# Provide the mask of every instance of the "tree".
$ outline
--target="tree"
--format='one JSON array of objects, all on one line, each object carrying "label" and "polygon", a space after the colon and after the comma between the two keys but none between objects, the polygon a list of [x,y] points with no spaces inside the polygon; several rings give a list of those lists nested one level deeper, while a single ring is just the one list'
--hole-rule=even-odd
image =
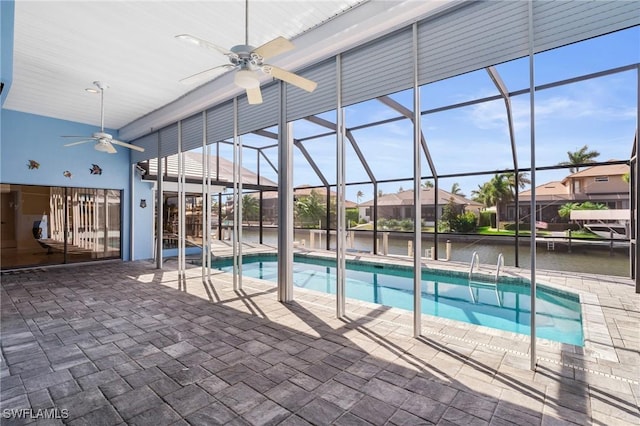
[{"label": "tree", "polygon": [[438,228],[441,232],[448,232],[452,230],[452,223],[457,215],[457,211],[455,202],[453,197],[450,197],[448,202],[443,208],[442,214]]},{"label": "tree", "polygon": [[507,180],[509,185],[513,196],[515,199],[515,193],[516,185],[520,189],[524,189],[526,186],[531,184],[531,180],[528,177],[528,173],[524,172],[519,172],[516,179],[516,177],[514,172],[503,173]]},{"label": "tree", "polygon": [[385,193],[381,190],[378,190],[378,197],[382,197],[384,194]]},{"label": "tree", "polygon": [[474,201],[481,203],[487,207],[489,207],[489,203],[486,201],[489,197],[488,193],[489,191],[489,183],[485,182],[484,184],[478,185],[478,189],[472,190],[471,194]]},{"label": "tree", "polygon": [[630,181],[630,172],[626,172],[626,173],[622,175],[622,179],[625,183],[629,183]]},{"label": "tree", "polygon": [[496,174],[488,183],[485,196],[485,204],[492,206],[496,206],[496,229],[500,229],[500,208],[502,204],[513,200],[513,195],[507,177],[503,174]]},{"label": "tree", "polygon": [[422,182],[421,186],[423,189],[427,189],[432,188],[434,187],[434,183],[429,179],[428,179],[423,182]]},{"label": "tree", "polygon": [[260,210],[259,205],[259,201],[256,197],[251,194],[245,194],[242,199],[242,214],[244,219],[248,222],[252,220],[259,220],[259,212]]},{"label": "tree", "polygon": [[315,225],[321,221],[326,219],[326,205],[324,204],[323,197],[314,190],[312,190],[309,196],[300,197],[295,204],[295,208],[298,218],[307,224]]},{"label": "tree", "polygon": [[594,158],[598,157],[600,153],[594,150],[590,151],[587,145],[585,145],[578,150],[574,152],[568,151],[567,153],[569,160],[559,163],[559,165],[569,165],[571,173],[575,173],[579,171],[580,165],[585,164],[595,163]]},{"label": "tree", "polygon": [[360,190],[359,190],[356,195],[357,201],[358,206],[361,202],[361,200],[364,195],[364,193]]},{"label": "tree", "polygon": [[460,187],[458,183],[456,182],[454,183],[453,184],[451,190],[451,194],[458,195],[462,197],[466,197],[467,196],[463,193],[462,192]]},{"label": "tree", "polygon": [[579,206],[579,203],[565,203],[565,204],[561,206],[558,210],[559,217],[566,218],[570,217],[570,214],[572,210],[577,210]]},{"label": "tree", "polygon": [[605,210],[609,208],[605,204],[597,203],[587,201],[582,203],[566,203],[559,208],[558,213],[561,217],[566,218],[570,217],[571,210]]}]

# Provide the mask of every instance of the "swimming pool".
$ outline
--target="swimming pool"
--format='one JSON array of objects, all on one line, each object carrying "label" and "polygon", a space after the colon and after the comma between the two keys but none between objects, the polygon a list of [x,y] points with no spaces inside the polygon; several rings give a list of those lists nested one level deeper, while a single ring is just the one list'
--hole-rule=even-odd
[{"label": "swimming pool", "polygon": [[[530,335],[530,287],[529,283],[513,280],[506,282],[500,281],[497,285],[492,282],[470,281],[464,274],[454,275],[437,273],[432,270],[424,270],[422,276],[422,313],[527,335]],[[382,265],[348,260],[345,284],[346,297],[413,311],[413,268],[394,265]],[[583,346],[583,336],[580,303],[577,295],[538,285],[536,303],[536,327],[537,337],[579,346]],[[336,293],[336,278],[335,261],[305,256],[295,256],[293,268],[294,286],[332,294]],[[242,275],[277,282],[277,260],[275,255],[243,256]],[[215,260],[212,267],[226,271],[232,271],[232,259]]]}]

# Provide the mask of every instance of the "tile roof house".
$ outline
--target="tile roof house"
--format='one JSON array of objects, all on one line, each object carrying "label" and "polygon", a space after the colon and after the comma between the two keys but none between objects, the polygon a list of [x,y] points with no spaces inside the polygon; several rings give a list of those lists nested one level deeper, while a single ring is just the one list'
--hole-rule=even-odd
[{"label": "tile roof house", "polygon": [[[378,198],[377,202],[378,214],[378,219],[396,219],[400,220],[413,218],[414,210],[414,190],[404,190],[396,193],[384,194]],[[483,205],[477,202],[438,188],[438,194],[437,198],[438,206],[438,218],[441,217],[444,208],[452,199],[460,212],[465,211],[471,211],[477,214]],[[436,198],[436,192],[434,188],[421,189],[422,212],[422,216],[428,225],[433,225],[436,219],[434,206]],[[360,213],[360,217],[368,221],[373,220],[373,211],[374,201],[370,200],[359,205]]]},{"label": "tile roof house", "polygon": [[[607,205],[611,209],[629,209],[629,185],[622,177],[631,170],[627,164],[610,164],[589,167],[567,176],[561,181],[552,181],[536,187],[536,221],[555,222],[560,220],[558,209],[563,205],[570,202],[583,202],[588,201]],[[529,222],[531,190],[519,192],[520,216],[523,222]],[[505,206],[505,220],[515,220],[515,202]]]}]

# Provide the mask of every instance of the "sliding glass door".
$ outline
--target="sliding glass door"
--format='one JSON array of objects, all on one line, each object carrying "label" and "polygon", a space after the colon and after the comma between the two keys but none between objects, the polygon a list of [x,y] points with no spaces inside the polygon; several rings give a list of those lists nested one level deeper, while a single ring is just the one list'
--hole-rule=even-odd
[{"label": "sliding glass door", "polygon": [[0,255],[0,266],[3,270],[23,267],[83,262],[101,259],[121,258],[121,191],[100,189],[1,184],[2,206],[0,213],[2,249]]}]

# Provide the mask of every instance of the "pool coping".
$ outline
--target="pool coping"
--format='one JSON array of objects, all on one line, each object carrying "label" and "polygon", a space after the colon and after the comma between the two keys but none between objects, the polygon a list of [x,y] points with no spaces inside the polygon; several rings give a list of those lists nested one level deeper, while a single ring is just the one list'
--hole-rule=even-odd
[{"label": "pool coping", "polygon": [[[583,289],[565,286],[543,278],[557,271],[536,270],[536,282],[549,288],[577,295],[580,303],[583,329],[584,347],[553,341],[536,336],[536,359],[569,367],[580,368],[572,360],[586,361],[597,364],[600,360],[618,364],[620,360],[614,347],[613,342],[598,295]],[[422,314],[422,334],[436,334],[451,340],[467,341],[490,348],[492,347],[523,356],[529,356],[531,349],[531,337],[527,335],[430,315]],[[413,267],[413,259],[407,256],[393,255],[382,256],[365,253],[346,253],[346,259],[368,263]],[[453,261],[436,261],[423,258],[423,268],[445,274],[458,276],[462,273],[468,273],[469,265]],[[403,309],[385,306],[389,315],[395,316],[393,321],[377,317],[376,320],[407,328],[405,334],[413,334],[413,313]],[[530,270],[506,266],[501,271],[501,275],[519,281],[530,282]],[[335,252],[297,247],[294,251],[297,255],[333,260],[336,256]],[[382,305],[348,298],[349,305],[361,311],[372,310]],[[482,264],[474,272],[474,276],[493,279],[495,271],[491,271],[491,265]],[[310,292],[315,296],[319,295],[330,296],[323,293],[296,287],[296,292]],[[244,255],[254,256],[278,254],[274,251]],[[272,281],[251,278],[251,280],[261,281],[273,285]],[[219,256],[218,258],[228,258],[231,256]],[[314,300],[305,300],[310,304]],[[322,305],[326,307],[327,303],[323,301]]]}]

